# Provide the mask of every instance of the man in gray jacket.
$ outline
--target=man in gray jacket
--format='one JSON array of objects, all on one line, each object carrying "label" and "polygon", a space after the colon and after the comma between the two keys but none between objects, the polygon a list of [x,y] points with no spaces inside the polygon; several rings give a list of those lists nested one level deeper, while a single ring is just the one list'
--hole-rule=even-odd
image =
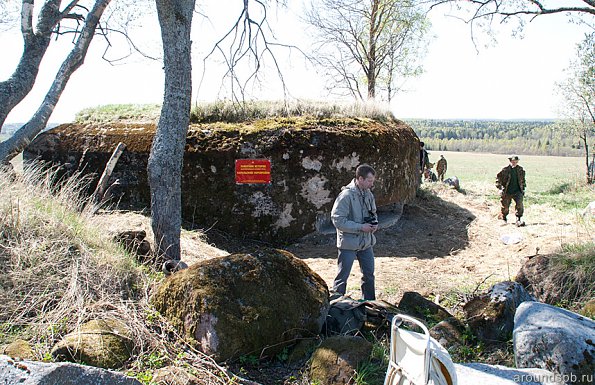
[{"label": "man in gray jacket", "polygon": [[332,221],[337,230],[338,264],[338,273],[334,281],[333,291],[345,295],[347,283],[354,261],[358,260],[363,277],[361,284],[363,299],[368,300],[375,300],[374,256],[373,247],[377,241],[373,233],[378,229],[375,200],[371,191],[375,178],[375,170],[367,164],[363,164],[357,167],[355,178],[349,185],[343,187],[341,192],[334,202],[331,214]]}]

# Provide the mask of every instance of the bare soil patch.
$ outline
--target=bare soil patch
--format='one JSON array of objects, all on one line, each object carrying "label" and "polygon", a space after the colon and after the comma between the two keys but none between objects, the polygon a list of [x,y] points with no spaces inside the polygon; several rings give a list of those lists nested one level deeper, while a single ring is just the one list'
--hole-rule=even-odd
[{"label": "bare soil patch", "polygon": [[[429,189],[425,189],[415,202],[406,206],[399,222],[390,228],[379,230],[377,234],[378,243],[375,248],[377,297],[397,304],[405,291],[416,291],[425,296],[439,295],[443,298],[448,295],[461,290],[469,292],[485,288],[496,282],[513,279],[528,257],[555,252],[562,243],[575,242],[580,238],[590,237],[589,230],[575,213],[561,213],[550,206],[534,206],[526,209],[525,217],[526,227],[516,227],[513,222],[514,214],[507,224],[497,218],[499,211],[499,202],[486,199],[487,191],[474,191],[460,192],[437,183]],[[331,286],[336,272],[336,250],[333,237],[310,236],[287,248],[304,260]],[[362,276],[354,265],[348,286],[349,293],[355,298],[360,298],[359,282]],[[507,235],[521,239],[518,243],[505,244],[503,240]]]},{"label": "bare soil patch", "polygon": [[[377,231],[376,260],[376,289],[378,298],[397,304],[405,291],[416,291],[426,296],[438,295],[442,298],[459,291],[471,292],[500,281],[513,279],[527,258],[536,254],[548,254],[557,250],[562,243],[572,242],[592,236],[592,220],[589,228],[576,213],[563,213],[549,206],[531,206],[526,209],[525,218],[526,226],[518,228],[512,223],[513,214],[506,225],[497,218],[499,202],[485,198],[491,191],[484,185],[473,186],[463,193],[438,183],[428,187],[424,187],[415,202],[405,206],[402,217],[396,225]],[[249,239],[239,239],[213,229],[182,231],[182,245],[183,259],[190,264],[205,259],[236,252],[247,252],[265,244]],[[284,248],[301,258],[331,286],[336,273],[336,251],[334,235],[311,234]],[[150,219],[138,213],[105,211],[91,218],[97,225],[111,233],[127,230],[144,229],[152,242]],[[360,298],[359,282],[361,275],[355,263],[348,285],[348,293],[354,298]],[[506,245],[501,237],[509,235],[520,237],[520,242]]]}]

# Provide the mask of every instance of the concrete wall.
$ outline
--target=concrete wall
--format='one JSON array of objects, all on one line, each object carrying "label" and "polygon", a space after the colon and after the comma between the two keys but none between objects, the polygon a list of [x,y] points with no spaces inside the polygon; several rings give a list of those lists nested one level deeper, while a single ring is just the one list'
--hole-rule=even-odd
[{"label": "concrete wall", "polygon": [[[418,138],[410,127],[399,121],[382,123],[366,119],[318,120],[297,124],[287,119],[259,121],[241,125],[215,123],[190,126],[187,138],[182,184],[183,215],[185,220],[206,228],[213,226],[230,233],[268,241],[282,242],[297,238],[316,230],[316,224],[328,217],[334,200],[342,186],[350,182],[358,164],[369,163],[378,171],[374,193],[379,206],[406,202],[414,198],[417,186]],[[148,156],[155,129],[153,124],[111,124],[68,124],[57,127],[38,136],[24,152],[25,161],[37,158],[62,165],[64,170],[71,173],[77,169],[100,175],[115,146],[122,140],[127,147],[114,171],[113,178],[118,178],[121,184],[115,191],[120,208],[136,209],[150,207],[150,196],[146,172]],[[235,184],[235,159],[268,159],[271,163],[271,184]]]}]

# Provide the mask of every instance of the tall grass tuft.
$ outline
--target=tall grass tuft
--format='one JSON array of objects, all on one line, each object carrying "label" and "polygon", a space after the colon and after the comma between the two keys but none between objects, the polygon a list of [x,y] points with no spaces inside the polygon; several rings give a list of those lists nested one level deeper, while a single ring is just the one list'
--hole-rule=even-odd
[{"label": "tall grass tuft", "polygon": [[189,346],[170,324],[147,304],[150,290],[162,276],[139,265],[103,232],[91,226],[86,200],[80,192],[86,189],[86,181],[79,176],[65,179],[59,177],[58,170],[34,165],[25,167],[21,176],[0,168],[0,345],[19,339],[26,339],[33,348],[36,359],[48,359],[52,346],[66,334],[75,330],[82,324],[93,319],[117,319],[125,323],[131,332],[135,345],[133,357],[122,370],[146,384],[152,384],[153,369],[169,365],[189,367],[208,384],[228,384],[235,381],[232,375],[218,365],[210,358]]},{"label": "tall grass tuft", "polygon": [[137,296],[137,290],[143,286],[139,270],[132,258],[121,251],[114,243],[88,224],[86,215],[80,212],[85,203],[80,193],[86,186],[84,179],[74,178],[60,180],[55,169],[45,170],[38,166],[27,166],[20,177],[0,172],[0,342],[9,342],[15,334],[49,347],[63,332],[72,331],[77,325],[103,313],[126,313],[124,304]]},{"label": "tall grass tuft", "polygon": [[583,243],[567,244],[562,245],[561,251],[557,257],[551,258],[550,263],[550,272],[553,279],[554,286],[560,288],[560,301],[567,304],[576,303],[583,303],[591,299],[595,296],[595,242],[587,242]]},{"label": "tall grass tuft", "polygon": [[107,105],[84,109],[78,112],[75,117],[75,121],[79,123],[91,122],[96,123],[100,123],[122,121],[143,121],[156,122],[159,117],[161,106],[157,104],[110,104],[112,105]]},{"label": "tall grass tuft", "polygon": [[[303,100],[285,101],[256,101],[234,102],[227,100],[210,102],[203,102],[195,104],[191,111],[190,123],[205,123],[220,122],[235,123],[260,119],[290,117],[309,116],[321,119],[342,117],[349,118],[367,118],[383,122],[392,121],[394,118],[388,106],[377,102],[334,102]],[[161,107],[155,104],[145,105],[123,104],[125,105],[106,105],[82,110],[76,115],[75,122],[84,123],[92,122],[96,123],[129,121],[156,122],[159,117]]]}]

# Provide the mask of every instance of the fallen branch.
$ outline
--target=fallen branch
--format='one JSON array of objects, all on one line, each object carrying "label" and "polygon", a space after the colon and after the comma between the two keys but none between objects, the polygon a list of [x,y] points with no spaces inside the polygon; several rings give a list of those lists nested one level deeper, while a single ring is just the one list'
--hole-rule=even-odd
[{"label": "fallen branch", "polygon": [[[89,200],[88,206],[91,214],[94,214],[98,209],[100,205],[104,200],[104,199],[110,178],[117,163],[126,146],[124,143],[120,142],[116,147],[107,163],[94,192],[91,196]],[[109,190],[111,191],[111,187]]]}]

